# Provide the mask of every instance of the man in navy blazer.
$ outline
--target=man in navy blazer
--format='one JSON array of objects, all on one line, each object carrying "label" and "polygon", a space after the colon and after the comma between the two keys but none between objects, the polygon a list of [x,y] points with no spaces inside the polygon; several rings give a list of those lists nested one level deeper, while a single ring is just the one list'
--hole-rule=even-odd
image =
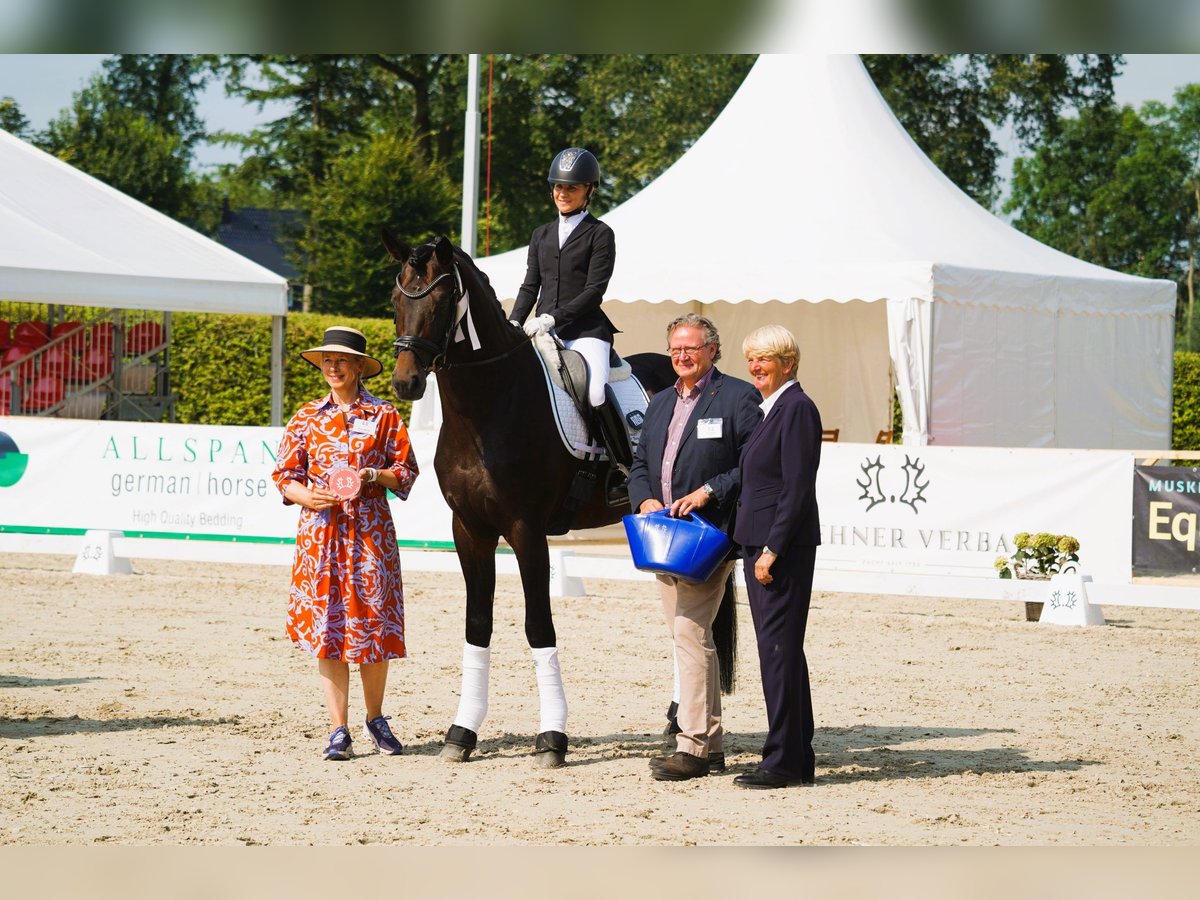
[{"label": "man in navy blazer", "polygon": [[816,547],[821,543],[815,481],[820,459],[822,427],[818,408],[795,380],[799,354],[793,335],[781,326],[765,326],[748,335],[743,346],[752,380],[763,396],[764,417],[743,448],[740,460],[742,482],[733,537],[743,550],[746,585],[756,633],[768,723],[762,762],[756,771],[735,777],[735,783],[746,788],[777,788],[812,783],[815,774],[814,723],[808,668],[803,646],[815,564]]},{"label": "man in navy blazer", "polygon": [[[742,447],[759,420],[758,394],[747,382],[724,375],[712,366],[720,356],[720,338],[713,323],[705,317],[691,314],[676,318],[667,328],[669,354],[678,378],[675,386],[652,396],[629,477],[630,500],[633,511],[646,514],[669,506],[673,515],[687,515],[696,510],[716,526],[729,531],[740,483],[738,460]],[[651,760],[652,775],[657,780],[682,780],[724,770],[718,662],[711,628],[734,561],[723,562],[706,582],[693,584],[668,575],[658,575],[664,615],[673,638],[680,690],[677,713],[676,753]]]}]

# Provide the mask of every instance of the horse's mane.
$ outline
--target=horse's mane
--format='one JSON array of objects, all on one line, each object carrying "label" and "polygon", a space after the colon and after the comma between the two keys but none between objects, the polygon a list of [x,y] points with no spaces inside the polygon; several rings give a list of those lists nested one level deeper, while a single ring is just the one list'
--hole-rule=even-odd
[{"label": "horse's mane", "polygon": [[505,314],[487,275],[476,264],[472,257],[456,245],[452,245],[454,259],[459,268],[466,290],[474,297],[479,297],[489,301],[484,305],[495,310],[502,319]]}]

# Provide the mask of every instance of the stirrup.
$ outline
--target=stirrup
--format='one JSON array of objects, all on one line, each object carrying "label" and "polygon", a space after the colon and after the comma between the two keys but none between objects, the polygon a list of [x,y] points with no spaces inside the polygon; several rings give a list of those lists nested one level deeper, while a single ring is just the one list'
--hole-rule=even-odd
[{"label": "stirrup", "polygon": [[614,464],[607,474],[605,489],[606,502],[611,507],[629,506],[629,498],[627,472]]}]

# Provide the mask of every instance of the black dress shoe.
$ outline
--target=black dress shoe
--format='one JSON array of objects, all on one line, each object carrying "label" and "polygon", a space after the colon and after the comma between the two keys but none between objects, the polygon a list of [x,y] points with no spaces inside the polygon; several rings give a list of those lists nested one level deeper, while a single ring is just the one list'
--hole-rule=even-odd
[{"label": "black dress shoe", "polygon": [[740,787],[756,789],[767,789],[782,788],[800,785],[810,785],[814,782],[810,779],[791,779],[759,767],[753,771],[735,777],[732,782]]},{"label": "black dress shoe", "polygon": [[678,781],[707,776],[709,772],[709,765],[707,760],[684,752],[677,752],[667,757],[660,765],[651,768],[652,777],[656,780]]},{"label": "black dress shoe", "polygon": [[[725,757],[723,752],[710,753],[707,758],[708,764],[708,774],[720,774],[726,771]],[[657,756],[651,758],[649,764],[652,770],[659,768],[659,767],[674,754]]]}]

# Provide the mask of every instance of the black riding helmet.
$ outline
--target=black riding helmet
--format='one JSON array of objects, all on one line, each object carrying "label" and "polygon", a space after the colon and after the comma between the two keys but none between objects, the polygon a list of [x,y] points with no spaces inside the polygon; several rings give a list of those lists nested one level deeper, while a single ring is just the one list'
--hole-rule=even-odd
[{"label": "black riding helmet", "polygon": [[589,151],[583,148],[574,147],[565,149],[558,153],[551,164],[547,180],[551,184],[587,184],[597,187],[600,180],[600,169],[596,157]]}]

